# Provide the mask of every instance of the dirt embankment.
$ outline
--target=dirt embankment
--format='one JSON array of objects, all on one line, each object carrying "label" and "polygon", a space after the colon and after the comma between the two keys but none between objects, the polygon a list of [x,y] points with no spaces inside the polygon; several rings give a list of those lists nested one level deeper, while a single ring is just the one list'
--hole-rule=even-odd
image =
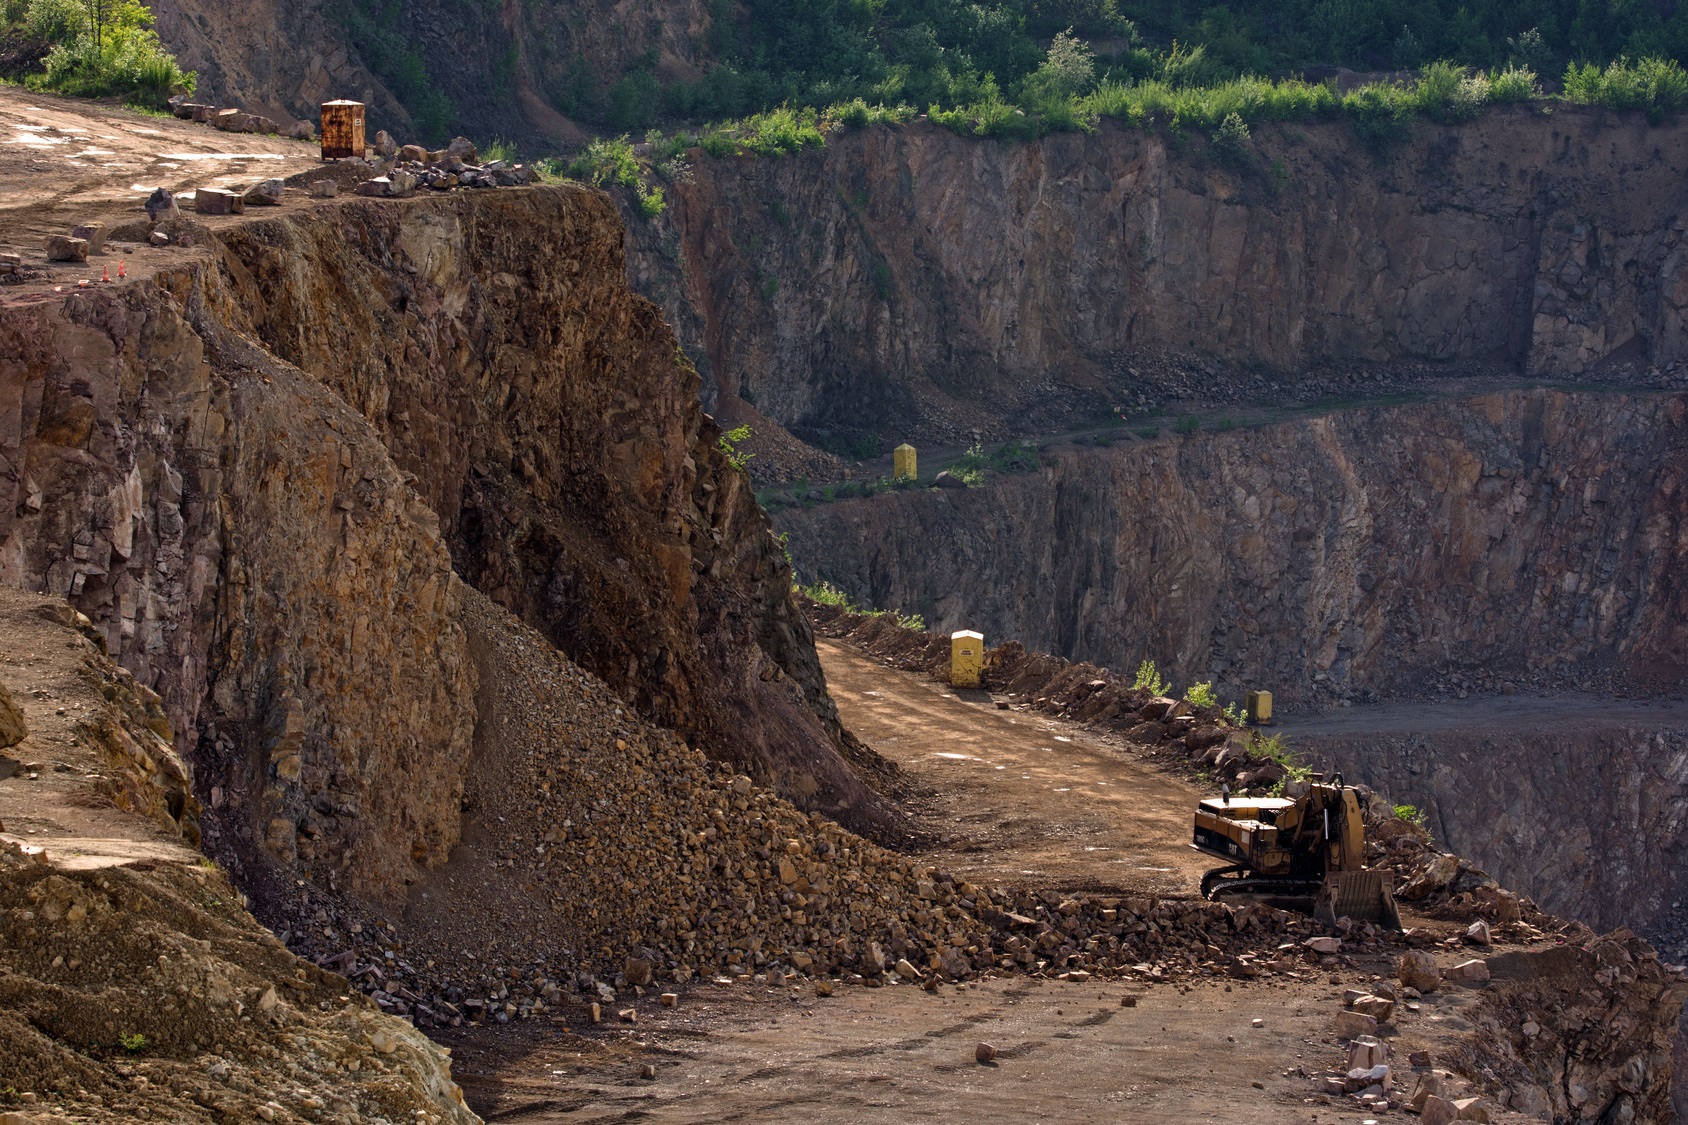
[{"label": "dirt embankment", "polygon": [[460,1123],[475,1121],[450,1077],[448,1056],[405,1022],[380,1014],[375,1003],[347,990],[343,979],[300,960],[247,912],[242,894],[195,850],[197,803],[188,791],[191,772],[170,747],[171,731],[155,696],[107,658],[99,632],[61,600],[0,589],[0,1111],[17,1111],[20,1120],[117,1122],[338,1121]]}]

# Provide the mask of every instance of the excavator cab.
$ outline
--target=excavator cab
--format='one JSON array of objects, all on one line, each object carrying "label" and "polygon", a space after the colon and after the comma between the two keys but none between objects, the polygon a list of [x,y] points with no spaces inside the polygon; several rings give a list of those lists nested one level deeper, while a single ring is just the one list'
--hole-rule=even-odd
[{"label": "excavator cab", "polygon": [[1192,847],[1230,861],[1229,865],[1209,871],[1202,880],[1202,896],[1217,901],[1260,901],[1310,914],[1328,924],[1344,916],[1397,929],[1401,928],[1388,872],[1365,867],[1365,835],[1358,790],[1344,785],[1339,774],[1332,783],[1291,783],[1282,798],[1234,798],[1229,795],[1201,800],[1196,811]]}]

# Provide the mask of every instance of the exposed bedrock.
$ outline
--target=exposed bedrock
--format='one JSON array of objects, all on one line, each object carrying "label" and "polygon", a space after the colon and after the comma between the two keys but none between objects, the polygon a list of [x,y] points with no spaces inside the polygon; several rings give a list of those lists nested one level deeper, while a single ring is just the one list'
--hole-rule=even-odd
[{"label": "exposed bedrock", "polygon": [[1420,405],[1359,410],[1254,429],[1090,450],[1065,449],[1034,473],[999,477],[980,489],[908,491],[782,511],[777,517],[801,576],[831,580],[871,606],[922,613],[936,629],[978,628],[989,637],[1122,669],[1152,657],[1180,685],[1213,678],[1226,698],[1263,685],[1291,705],[1348,699],[1415,698],[1444,673],[1555,684],[1594,675],[1660,688],[1682,683],[1688,646],[1688,573],[1678,564],[1688,546],[1688,455],[1684,395],[1570,394],[1538,389]]},{"label": "exposed bedrock", "polygon": [[756,774],[806,805],[869,829],[884,822],[882,808],[838,754],[845,747],[806,624],[789,599],[790,570],[742,475],[728,466],[697,403],[697,378],[655,310],[626,287],[619,219],[601,193],[567,186],[387,204],[355,202],[221,228],[173,274],[0,312],[0,583],[66,596],[95,622],[116,658],[161,695],[197,775],[211,849],[246,868],[242,879],[297,872],[367,895],[395,894],[416,865],[439,862],[459,838],[462,785],[475,719],[474,674],[460,620],[462,580],[488,593],[616,687],[639,711]]},{"label": "exposed bedrock", "polygon": [[1174,348],[1292,372],[1321,362],[1486,361],[1535,375],[1579,376],[1614,354],[1665,364],[1688,358],[1683,232],[1688,221],[1688,123],[1649,127],[1641,116],[1557,105],[1550,116],[1528,108],[1498,109],[1463,127],[1416,124],[1414,138],[1385,160],[1367,153],[1343,124],[1258,127],[1250,169],[1220,168],[1196,138],[1172,148],[1165,137],[1104,121],[1095,132],[1009,144],[963,138],[926,123],[834,133],[824,148],[781,159],[698,159],[693,182],[672,188],[669,212],[653,222],[630,218],[631,272],[712,378],[704,396],[746,394],[764,414],[789,427],[880,427],[888,436],[949,431],[993,417],[1012,426],[1052,383],[1099,391],[1133,349]]}]

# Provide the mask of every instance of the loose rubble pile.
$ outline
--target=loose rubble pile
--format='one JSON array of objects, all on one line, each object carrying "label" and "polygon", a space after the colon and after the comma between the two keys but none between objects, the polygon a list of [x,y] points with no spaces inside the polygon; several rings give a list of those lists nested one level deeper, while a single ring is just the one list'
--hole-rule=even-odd
[{"label": "loose rubble pile", "polygon": [[190,1122],[222,1121],[448,1123],[476,1120],[463,1105],[443,1051],[404,1023],[384,1018],[365,997],[343,993],[343,980],[299,961],[245,912],[240,896],[218,870],[167,863],[59,873],[14,845],[0,845],[0,1057],[5,1060],[0,1106],[27,1114],[33,1108],[76,1114],[76,1120]]},{"label": "loose rubble pile", "polygon": [[[1050,895],[975,885],[886,851],[817,816],[808,815],[634,716],[611,691],[500,610],[471,593],[468,619],[483,690],[496,694],[479,736],[498,750],[467,783],[471,818],[496,825],[496,843],[444,871],[410,897],[402,941],[388,911],[307,890],[275,924],[296,949],[358,982],[385,1010],[414,1017],[420,1026],[535,1017],[586,1004],[618,1002],[650,984],[721,975],[793,980],[928,983],[999,969],[1069,977],[1134,975],[1150,980],[1289,969],[1322,959],[1296,943],[1317,930],[1309,920],[1261,906],[1238,910],[1207,902]],[[478,888],[473,912],[427,907],[436,896],[450,903],[449,879]],[[1351,940],[1376,945],[1383,935],[1361,929]]]},{"label": "loose rubble pile", "polygon": [[[262,115],[249,113],[237,108],[220,108],[215,105],[191,102],[185,95],[170,99],[173,115],[179,119],[210,125],[223,131],[230,132],[274,135],[284,131],[281,124]],[[296,139],[310,140],[316,133],[309,121],[297,121],[287,128],[288,134]]]}]

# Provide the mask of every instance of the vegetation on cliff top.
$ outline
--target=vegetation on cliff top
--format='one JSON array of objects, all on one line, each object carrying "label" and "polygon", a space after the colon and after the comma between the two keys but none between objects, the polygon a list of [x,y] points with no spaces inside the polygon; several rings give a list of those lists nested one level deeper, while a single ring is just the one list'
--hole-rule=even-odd
[{"label": "vegetation on cliff top", "polygon": [[162,108],[173,93],[193,91],[197,75],[182,71],[173,56],[164,49],[152,27],[153,14],[137,0],[0,0],[0,17],[4,22],[4,55],[0,65],[13,79],[22,78],[31,89],[88,97],[116,97],[146,108]]}]

